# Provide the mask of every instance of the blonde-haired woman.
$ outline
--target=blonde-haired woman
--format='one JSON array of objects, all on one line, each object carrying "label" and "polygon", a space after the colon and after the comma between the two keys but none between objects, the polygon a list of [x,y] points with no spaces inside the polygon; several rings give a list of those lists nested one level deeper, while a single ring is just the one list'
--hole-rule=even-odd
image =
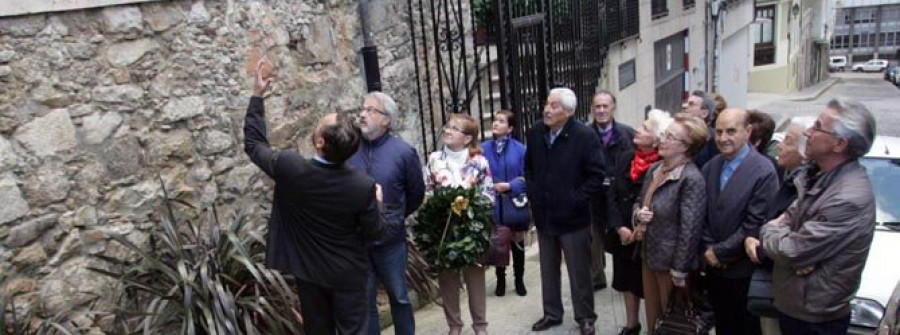
[{"label": "blonde-haired woman", "polygon": [[[442,140],[445,146],[440,150],[432,153],[428,156],[424,174],[427,194],[431,194],[438,187],[478,187],[483,195],[493,202],[494,192],[492,179],[488,161],[481,153],[481,147],[477,140],[479,131],[478,123],[470,116],[463,114],[453,114],[443,128]],[[445,315],[449,328],[449,334],[460,334],[463,326],[460,312],[459,299],[462,277],[468,292],[470,313],[473,321],[472,327],[476,334],[487,334],[485,272],[483,267],[473,265],[462,269],[441,271],[437,276]]]},{"label": "blonde-haired woman", "polygon": [[[634,227],[632,223],[630,210],[620,210],[623,215],[622,226],[615,228],[614,234],[610,234],[610,241],[606,247],[612,255],[613,261],[613,288],[623,293],[626,316],[626,325],[620,330],[619,335],[633,335],[640,334],[641,328],[639,317],[640,300],[644,296],[641,269],[641,260],[636,255],[638,246],[634,242]],[[626,199],[631,205],[637,197],[642,187],[646,171],[659,160],[658,147],[663,137],[665,129],[674,121],[666,111],[655,109],[648,113],[647,118],[635,132],[633,140],[635,151],[629,166],[628,177],[626,181],[628,187],[622,189],[621,194],[616,194],[617,198]]]},{"label": "blonde-haired woman", "polygon": [[673,286],[684,287],[688,273],[698,265],[697,251],[707,204],[704,178],[692,160],[707,142],[708,128],[702,119],[680,113],[666,129],[658,150],[662,161],[655,163],[647,172],[634,215],[637,224],[636,239],[644,241],[643,248],[642,279],[645,298],[645,309],[648,325],[648,333],[653,334],[656,320],[662,313],[668,302],[668,295]]}]

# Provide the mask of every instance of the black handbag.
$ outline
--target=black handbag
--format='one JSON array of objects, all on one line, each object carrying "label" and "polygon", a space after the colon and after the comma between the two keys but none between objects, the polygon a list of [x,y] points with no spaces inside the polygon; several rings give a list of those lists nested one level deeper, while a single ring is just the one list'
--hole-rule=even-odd
[{"label": "black handbag", "polygon": [[776,318],[780,315],[774,305],[774,290],[772,280],[772,273],[768,270],[760,267],[756,267],[753,272],[748,292],[747,303],[747,309],[755,315],[763,317]]},{"label": "black handbag", "polygon": [[690,335],[707,334],[712,327],[701,315],[694,305],[688,289],[673,286],[669,292],[668,305],[663,315],[656,321],[654,333],[660,335]]}]

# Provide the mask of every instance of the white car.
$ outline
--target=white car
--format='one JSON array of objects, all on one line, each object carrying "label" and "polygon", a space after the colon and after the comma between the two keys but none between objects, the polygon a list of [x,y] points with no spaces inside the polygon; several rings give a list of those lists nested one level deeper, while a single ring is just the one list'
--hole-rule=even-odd
[{"label": "white car", "polygon": [[829,70],[833,72],[836,71],[845,71],[845,69],[847,65],[847,57],[845,56],[831,56],[829,59]]},{"label": "white car", "polygon": [[878,59],[873,59],[863,63],[858,63],[853,65],[853,71],[860,72],[860,71],[865,72],[883,72],[887,68],[888,64],[888,60]]},{"label": "white car", "polygon": [[894,288],[900,280],[900,267],[895,259],[900,249],[900,186],[900,137],[877,136],[870,151],[859,161],[867,170],[876,200],[876,229],[863,274],[861,284],[852,303],[851,334],[873,334],[884,314]]},{"label": "white car", "polygon": [[[874,334],[885,313],[895,287],[900,283],[900,268],[896,258],[900,249],[900,137],[877,136],[869,152],[859,160],[868,173],[876,201],[875,232],[862,276],[861,284],[854,298],[851,302],[852,313],[849,334]],[[784,139],[784,132],[774,134],[772,143],[777,143]],[[778,152],[771,143],[769,147],[769,154]]]}]

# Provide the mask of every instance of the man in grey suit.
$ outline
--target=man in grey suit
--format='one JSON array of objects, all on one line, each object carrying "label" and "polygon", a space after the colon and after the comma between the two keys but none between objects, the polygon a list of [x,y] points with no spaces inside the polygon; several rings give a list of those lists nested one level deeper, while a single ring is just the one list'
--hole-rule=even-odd
[{"label": "man in grey suit", "polygon": [[706,284],[716,321],[716,333],[721,335],[742,334],[760,334],[759,320],[747,311],[747,295],[753,266],[743,247],[745,238],[758,235],[759,228],[766,220],[766,203],[778,189],[777,173],[768,159],[749,146],[749,115],[744,109],[730,108],[723,111],[716,122],[715,135],[716,146],[720,153],[708,162],[702,170],[706,183],[708,199],[707,222],[703,232],[701,246],[702,258],[707,266]]}]

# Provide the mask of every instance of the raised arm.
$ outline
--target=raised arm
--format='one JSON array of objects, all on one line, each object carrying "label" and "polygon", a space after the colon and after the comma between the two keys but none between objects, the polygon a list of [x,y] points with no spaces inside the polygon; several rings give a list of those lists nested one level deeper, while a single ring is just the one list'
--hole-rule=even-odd
[{"label": "raised arm", "polygon": [[268,175],[274,179],[276,177],[275,170],[275,162],[277,158],[277,152],[272,150],[267,139],[267,132],[264,113],[264,102],[263,97],[271,82],[271,78],[263,78],[263,68],[266,63],[261,59],[258,64],[253,88],[254,94],[250,100],[245,119],[244,130],[244,149],[252,162],[263,170]]}]

